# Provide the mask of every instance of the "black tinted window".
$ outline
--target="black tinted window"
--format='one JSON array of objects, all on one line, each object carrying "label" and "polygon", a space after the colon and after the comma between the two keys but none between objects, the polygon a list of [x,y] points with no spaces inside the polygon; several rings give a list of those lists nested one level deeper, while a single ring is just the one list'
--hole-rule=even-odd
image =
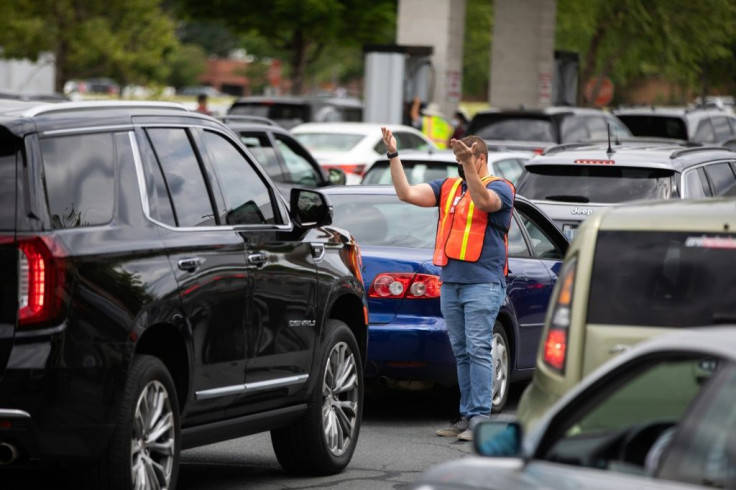
[{"label": "black tinted window", "polygon": [[226,208],[222,217],[223,222],[231,225],[242,224],[254,224],[275,223],[274,208],[268,188],[264,182],[246,159],[231,142],[218,134],[206,131],[204,137],[208,152],[218,176],[219,182],[225,198]]},{"label": "black tinted window", "polygon": [[733,171],[731,165],[726,162],[704,166],[704,169],[710,180],[713,186],[714,195],[719,196],[729,193],[736,185],[736,176]]},{"label": "black tinted window", "polygon": [[597,241],[589,296],[588,323],[673,327],[703,326],[729,318],[736,318],[736,305],[733,300],[736,296],[736,239],[735,235],[672,232],[629,231],[600,231]]},{"label": "black tinted window", "polygon": [[6,131],[0,131],[0,229],[15,229],[16,184],[16,155],[20,150],[20,141],[12,135]]},{"label": "black tinted window", "polygon": [[588,202],[615,203],[641,199],[666,199],[671,196],[673,172],[668,170],[595,165],[526,165],[526,171],[519,180],[517,186],[518,193],[532,199],[587,203]]},{"label": "black tinted window", "polygon": [[491,118],[478,117],[472,124],[472,128],[470,132],[484,139],[493,140],[507,140],[530,141],[557,142],[556,132],[554,127],[552,121],[544,119],[516,118],[512,118],[500,119],[499,117]]},{"label": "black tinted window", "polygon": [[114,167],[115,157],[115,149],[112,133],[99,133],[48,138],[42,139],[40,145],[43,162],[46,194],[53,228],[67,228],[97,225],[109,222],[112,218],[115,199],[114,185],[116,180]]},{"label": "black tinted window", "polygon": [[154,152],[161,166],[165,182],[172,199],[178,226],[184,227],[203,226],[211,226],[216,224],[210,198],[200,165],[194,152],[188,136],[185,129],[150,129],[148,132]]},{"label": "black tinted window", "polygon": [[645,115],[618,115],[619,119],[626,125],[634,136],[642,136],[670,138],[686,140],[689,138],[687,128],[683,119],[679,117],[669,117]]}]

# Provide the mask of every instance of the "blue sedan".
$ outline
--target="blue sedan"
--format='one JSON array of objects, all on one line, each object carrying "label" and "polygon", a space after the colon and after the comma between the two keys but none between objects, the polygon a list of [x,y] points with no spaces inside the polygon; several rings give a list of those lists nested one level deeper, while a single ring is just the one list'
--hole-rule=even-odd
[{"label": "blue sedan", "polygon": [[[365,376],[393,386],[410,389],[428,388],[436,384],[449,387],[457,385],[455,362],[440,309],[440,289],[439,268],[432,264],[438,209],[413,206],[397,199],[393,186],[332,186],[321,190],[330,200],[334,209],[333,225],[350,231],[356,238],[361,248],[363,263],[363,279],[369,295],[369,341]],[[493,339],[494,373],[493,412],[501,412],[505,406],[511,382],[530,378],[533,371],[538,344],[550,295],[569,242],[553,222],[528,200],[517,194],[513,221],[509,234],[509,273],[507,279],[507,296],[494,326]]]}]

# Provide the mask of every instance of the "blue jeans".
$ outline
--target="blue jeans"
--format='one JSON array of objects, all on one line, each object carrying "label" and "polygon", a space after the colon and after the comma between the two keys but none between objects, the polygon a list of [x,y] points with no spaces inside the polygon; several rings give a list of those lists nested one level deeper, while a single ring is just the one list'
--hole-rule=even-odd
[{"label": "blue jeans", "polygon": [[505,298],[506,285],[495,282],[477,284],[443,283],[441,287],[441,310],[444,317],[450,341],[457,365],[457,374],[460,393],[460,414],[468,418],[478,415],[487,415],[491,414],[493,373],[492,347],[493,325]]}]

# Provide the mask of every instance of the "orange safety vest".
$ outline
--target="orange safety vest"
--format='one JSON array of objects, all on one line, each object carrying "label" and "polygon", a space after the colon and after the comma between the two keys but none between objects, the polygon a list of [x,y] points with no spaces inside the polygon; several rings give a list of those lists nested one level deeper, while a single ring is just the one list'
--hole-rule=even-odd
[{"label": "orange safety vest", "polygon": [[[482,251],[488,219],[488,212],[476,211],[474,204],[468,192],[456,197],[463,181],[461,178],[448,178],[442,185],[439,204],[439,216],[433,261],[435,265],[442,266],[446,265],[449,258],[471,262],[478,261]],[[513,184],[505,179],[493,176],[487,176],[482,179],[483,184],[498,180],[504,181],[511,188],[512,194],[515,198],[515,188]],[[502,229],[506,254],[506,261],[504,269],[504,276],[508,271],[508,228]]]},{"label": "orange safety vest", "polygon": [[422,123],[422,132],[428,137],[441,149],[446,149],[448,141],[453,132],[452,126],[446,121],[440,117],[436,116],[424,116]]}]

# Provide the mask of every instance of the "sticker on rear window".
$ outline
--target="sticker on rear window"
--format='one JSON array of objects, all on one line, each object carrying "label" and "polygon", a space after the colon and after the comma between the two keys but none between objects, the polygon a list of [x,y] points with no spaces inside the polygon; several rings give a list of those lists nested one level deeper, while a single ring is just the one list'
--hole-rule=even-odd
[{"label": "sticker on rear window", "polygon": [[693,236],[686,238],[685,247],[711,248],[728,249],[736,249],[736,240],[734,237],[712,236]]}]

